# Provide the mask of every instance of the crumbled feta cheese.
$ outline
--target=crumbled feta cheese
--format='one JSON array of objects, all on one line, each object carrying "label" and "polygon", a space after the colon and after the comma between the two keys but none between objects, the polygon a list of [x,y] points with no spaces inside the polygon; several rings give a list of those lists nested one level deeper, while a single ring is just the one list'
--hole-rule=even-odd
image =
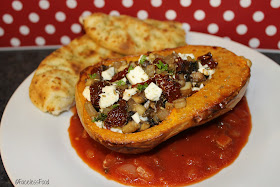
[{"label": "crumbled feta cheese", "polygon": [[162,93],[162,89],[158,87],[155,83],[151,82],[153,83],[150,83],[149,85],[144,91],[146,98],[152,101],[158,101]]},{"label": "crumbled feta cheese", "polygon": [[140,66],[136,66],[133,70],[130,70],[129,74],[128,72],[126,76],[129,81],[132,85],[136,85],[135,84],[143,82],[148,80],[149,78],[147,74],[145,72]]},{"label": "crumbled feta cheese", "polygon": [[200,87],[192,87],[192,91],[198,91],[204,87],[203,83],[202,85],[201,83]]},{"label": "crumbled feta cheese", "polygon": [[135,114],[131,116],[132,118],[137,124],[140,123],[140,117],[137,111]]},{"label": "crumbled feta cheese", "polygon": [[[99,128],[108,129],[104,126],[104,122],[102,121],[97,121],[93,123],[97,124],[95,125],[98,126]],[[120,128],[116,128],[112,127],[109,129],[114,132],[123,133],[121,129]]]},{"label": "crumbled feta cheese", "polygon": [[93,122],[100,128],[103,128],[104,126],[104,122],[102,121],[95,121],[97,122]]},{"label": "crumbled feta cheese", "polygon": [[82,94],[83,94],[84,97],[89,101],[91,101],[90,96],[90,89],[89,88],[91,87],[87,86],[86,86]]},{"label": "crumbled feta cheese", "polygon": [[135,113],[135,114],[131,116],[132,118],[137,124],[141,122],[139,121],[148,121],[148,117],[144,117],[140,116],[138,112]]},{"label": "crumbled feta cheese", "polygon": [[187,60],[189,56],[190,57],[192,57],[190,58],[195,59],[195,56],[192,54],[184,54],[178,53],[179,57],[183,58],[181,59],[183,60]]},{"label": "crumbled feta cheese", "polygon": [[101,74],[104,80],[111,80],[114,75],[115,71],[114,72],[114,67],[110,67],[110,68],[102,72],[102,74]]},{"label": "crumbled feta cheese", "polygon": [[100,99],[99,104],[100,108],[105,108],[112,105],[113,104],[117,101],[119,100],[119,94],[116,90],[116,86],[112,85],[114,86],[104,86],[106,87],[102,88],[102,92],[104,92],[99,95],[100,97]]},{"label": "crumbled feta cheese", "polygon": [[140,117],[137,111],[136,113],[131,116],[133,120],[137,123],[140,123]]},{"label": "crumbled feta cheese", "polygon": [[132,88],[130,89],[125,89],[124,93],[123,94],[123,99],[127,101],[135,94],[137,93],[137,88]]},{"label": "crumbled feta cheese", "polygon": [[209,78],[210,80],[212,76],[215,72],[215,69],[210,69],[208,65],[207,64],[203,65],[199,62],[198,64],[199,66],[198,72],[203,73],[205,75],[209,76]]},{"label": "crumbled feta cheese", "polygon": [[121,133],[123,133],[121,129],[120,128],[116,128],[112,127],[109,129],[114,132]]},{"label": "crumbled feta cheese", "polygon": [[143,117],[141,116],[139,117],[141,121],[148,121],[148,117]]},{"label": "crumbled feta cheese", "polygon": [[[121,81],[125,82],[126,84],[127,79],[125,77],[121,79]],[[119,81],[120,81],[120,80],[119,80]]]}]

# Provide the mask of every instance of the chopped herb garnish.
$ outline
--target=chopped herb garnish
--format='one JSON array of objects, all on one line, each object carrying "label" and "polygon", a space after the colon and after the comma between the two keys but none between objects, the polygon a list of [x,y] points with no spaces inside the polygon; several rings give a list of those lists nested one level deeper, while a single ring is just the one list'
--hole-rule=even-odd
[{"label": "chopped herb garnish", "polygon": [[175,72],[173,70],[169,70],[168,73],[171,75],[175,75]]},{"label": "chopped herb garnish", "polygon": [[145,82],[144,85],[140,84],[137,85],[137,89],[141,91],[145,90],[148,86],[147,82],[146,84]]},{"label": "chopped herb garnish", "polygon": [[128,71],[129,72],[134,69],[132,66],[129,66]]},{"label": "chopped herb garnish", "polygon": [[107,115],[103,113],[100,114],[91,121],[93,122],[100,121],[104,121],[107,117]]},{"label": "chopped herb garnish", "polygon": [[139,64],[143,64],[147,59],[146,58],[147,56],[146,55],[142,55],[139,61]]},{"label": "chopped herb garnish", "polygon": [[89,76],[92,80],[93,79],[98,75],[95,73],[91,74],[89,74]]},{"label": "chopped herb garnish", "polygon": [[121,86],[126,85],[126,82],[122,80],[120,80],[116,82],[117,86]]},{"label": "chopped herb garnish", "polygon": [[167,71],[168,69],[168,65],[163,63],[160,59],[158,62],[160,63],[156,64],[156,66],[157,66],[159,70],[163,71]]},{"label": "chopped herb garnish", "polygon": [[112,107],[113,109],[118,107],[119,105],[120,104],[116,104],[112,105]]}]

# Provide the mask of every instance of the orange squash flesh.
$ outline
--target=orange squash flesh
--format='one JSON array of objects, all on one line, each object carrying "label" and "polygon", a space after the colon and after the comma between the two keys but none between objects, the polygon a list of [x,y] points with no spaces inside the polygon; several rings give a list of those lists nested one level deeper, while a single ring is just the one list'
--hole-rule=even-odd
[{"label": "orange squash flesh", "polygon": [[187,103],[187,107],[180,109],[173,109],[170,115],[158,125],[152,127],[144,131],[126,134],[119,133],[100,128],[93,123],[90,117],[85,110],[84,105],[86,101],[82,93],[85,87],[85,83],[88,76],[93,68],[102,64],[109,65],[116,61],[126,60],[127,62],[139,60],[139,56],[127,56],[123,58],[113,60],[109,59],[101,62],[97,65],[88,67],[81,72],[79,81],[76,86],[76,95],[75,95],[77,111],[81,121],[85,129],[92,138],[112,150],[123,153],[130,153],[134,154],[149,151],[157,145],[182,131],[191,127],[203,124],[229,111],[238,103],[245,93],[250,76],[250,68],[248,64],[248,60],[229,51],[221,47],[209,46],[197,46],[187,45],[187,46],[171,49],[167,49],[160,51],[152,52],[165,56],[170,54],[174,51],[178,53],[192,53],[196,57],[201,56],[211,51],[214,60],[218,62],[216,70],[211,79],[206,81],[205,85],[202,89],[186,99]]}]

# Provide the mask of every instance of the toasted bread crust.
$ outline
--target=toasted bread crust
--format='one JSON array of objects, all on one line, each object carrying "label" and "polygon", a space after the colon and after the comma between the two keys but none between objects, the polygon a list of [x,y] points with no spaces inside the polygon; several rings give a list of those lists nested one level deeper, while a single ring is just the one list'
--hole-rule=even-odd
[{"label": "toasted bread crust", "polygon": [[48,112],[52,114],[57,115],[73,106],[75,101],[75,86],[79,78],[79,74],[81,70],[88,66],[98,62],[102,60],[102,58],[115,57],[119,57],[122,55],[119,55],[98,45],[86,35],[75,39],[69,44],[58,49],[52,53],[41,62],[35,73],[30,85],[29,90],[29,95],[31,100],[35,106],[44,112]]},{"label": "toasted bread crust", "polygon": [[[187,106],[182,109],[173,109],[169,117],[158,125],[143,131],[129,134],[123,134],[100,128],[95,125],[83,107],[86,100],[82,95],[85,85],[84,85],[87,74],[93,67],[89,67],[82,71],[80,75],[80,79],[76,86],[76,105],[78,114],[85,129],[91,137],[105,146],[112,150],[124,153],[139,153],[148,151],[164,141],[184,130],[191,127],[203,124],[225,113],[233,108],[240,100],[244,94],[250,77],[250,69],[245,58],[238,56],[231,52],[221,47],[203,46],[195,46],[187,45],[187,46],[155,52],[162,55],[168,55],[174,51],[178,53],[192,53],[197,57],[205,54],[211,52],[214,58],[218,63],[215,73],[211,79],[206,82],[204,87],[198,92],[187,98]],[[139,56],[128,56],[118,60],[135,61],[139,59]],[[104,64],[109,65],[114,62],[112,60],[108,60],[99,63],[98,65]]]},{"label": "toasted bread crust", "polygon": [[106,48],[119,53],[127,55],[146,53],[147,51],[160,50],[169,47],[171,48],[180,46],[185,45],[185,32],[182,27],[182,24],[178,22],[168,21],[161,21],[149,19],[145,20],[141,20],[136,18],[124,15],[118,16],[112,16],[101,13],[94,13],[84,19],[84,28],[87,34],[96,42],[100,45]]}]

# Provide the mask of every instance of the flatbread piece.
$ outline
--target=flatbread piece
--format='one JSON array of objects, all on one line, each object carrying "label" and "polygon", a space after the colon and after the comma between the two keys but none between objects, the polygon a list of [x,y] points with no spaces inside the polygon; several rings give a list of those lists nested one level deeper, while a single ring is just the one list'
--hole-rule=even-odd
[{"label": "flatbread piece", "polygon": [[80,37],[75,39],[69,44],[61,48],[56,50],[43,60],[35,72],[33,79],[29,88],[29,95],[31,100],[35,106],[44,112],[48,112],[54,115],[57,115],[73,106],[75,101],[75,86],[78,80],[80,71],[86,67],[100,61],[105,58],[121,57],[121,55],[115,53],[98,45],[86,35]]},{"label": "flatbread piece", "polygon": [[141,54],[150,51],[159,50],[167,48],[172,48],[185,45],[185,35],[186,35],[181,23],[177,22],[169,21],[161,21],[149,19],[145,20],[144,21],[136,18],[124,15],[116,16],[112,16],[101,13],[94,13],[83,20],[83,25],[86,32],[92,39],[100,45],[106,48],[119,53],[127,55],[136,54]]}]

